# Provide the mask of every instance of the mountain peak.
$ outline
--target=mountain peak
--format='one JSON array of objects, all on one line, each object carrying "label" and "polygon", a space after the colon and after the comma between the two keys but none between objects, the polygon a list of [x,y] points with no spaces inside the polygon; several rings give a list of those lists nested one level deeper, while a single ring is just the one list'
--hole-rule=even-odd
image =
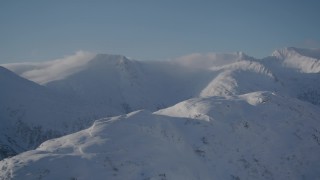
[{"label": "mountain peak", "polygon": [[273,52],[272,55],[272,56],[276,57],[280,59],[285,59],[289,57],[296,56],[303,56],[316,59],[320,59],[320,49],[307,49],[303,48],[289,47],[284,47],[286,48],[279,49]]},{"label": "mountain peak", "polygon": [[287,48],[280,49],[273,52],[271,57],[275,57],[276,59],[280,60],[282,64],[286,67],[292,68],[305,73],[316,73],[320,72],[320,49],[307,49],[291,47],[285,47]]},{"label": "mountain peak", "polygon": [[98,54],[92,59],[99,59],[110,60],[115,59],[117,60],[126,58],[125,56],[117,54],[110,54],[100,53],[102,54]]},{"label": "mountain peak", "polygon": [[112,65],[127,64],[130,60],[125,56],[121,55],[103,54],[97,54],[94,58],[90,60],[88,64],[92,66],[105,66]]}]

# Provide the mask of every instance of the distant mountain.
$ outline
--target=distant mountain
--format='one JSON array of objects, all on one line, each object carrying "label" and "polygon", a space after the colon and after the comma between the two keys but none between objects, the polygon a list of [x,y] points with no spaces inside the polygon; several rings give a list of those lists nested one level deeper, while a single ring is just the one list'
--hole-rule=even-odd
[{"label": "distant mountain", "polygon": [[76,98],[82,99],[93,104],[106,107],[106,111],[113,115],[117,114],[126,113],[140,109],[144,109],[155,110],[172,105],[180,101],[196,96],[206,84],[212,76],[211,71],[192,71],[183,67],[167,62],[145,62],[130,60],[124,56],[99,54],[94,58],[80,71],[69,76],[64,79],[46,83],[47,87],[62,94],[67,94]]},{"label": "distant mountain", "polygon": [[268,69],[272,70],[272,72],[277,78],[282,85],[284,91],[281,93],[295,97],[301,100],[307,101],[316,105],[320,105],[320,49],[306,49],[296,48],[290,47],[277,50],[269,57],[262,59],[261,61]]},{"label": "distant mountain", "polygon": [[282,96],[268,92],[257,92],[237,96],[233,96],[228,98],[220,97],[194,98],[180,103],[172,107],[153,113],[146,111],[139,111],[120,116],[98,120],[89,128],[73,134],[44,142],[35,150],[29,151],[0,162],[0,178],[5,179],[178,179],[188,180],[199,179],[316,179],[320,177],[318,169],[320,162],[319,152],[320,148],[320,122],[318,118],[320,114],[319,107],[291,98]]},{"label": "distant mountain", "polygon": [[299,48],[289,47],[288,48],[284,48],[279,50],[277,50],[271,55],[282,61],[282,65],[291,68],[293,68],[305,73],[319,73],[320,71],[320,49],[303,49]]},{"label": "distant mountain", "polygon": [[[51,65],[60,67],[64,64],[68,64],[68,68],[64,68],[59,71],[54,68],[48,68],[48,65],[42,68],[43,63],[33,64],[31,69],[27,63],[13,64],[6,64],[5,66],[23,75],[37,74],[41,69],[48,70],[47,77],[41,79],[48,79],[45,85],[51,89],[65,95],[86,101],[97,106],[109,107],[106,111],[111,115],[126,113],[135,110],[147,108],[153,110],[168,106],[191,97],[204,96],[220,96],[237,95],[250,92],[267,90],[285,94],[305,100],[315,104],[320,104],[318,88],[320,88],[319,82],[320,60],[318,59],[320,50],[314,49],[301,49],[292,47],[277,50],[270,56],[263,59],[256,59],[241,52],[224,54],[218,53],[212,53],[204,55],[198,54],[194,54],[182,57],[172,61],[164,61],[160,62],[148,61],[138,61],[132,60],[120,55],[113,55],[99,54],[91,59],[86,59],[82,58],[80,62],[68,59],[54,63],[45,62]],[[65,75],[55,80],[49,80],[58,76],[57,73]],[[34,76],[35,79],[29,79],[36,81],[41,78]]]}]

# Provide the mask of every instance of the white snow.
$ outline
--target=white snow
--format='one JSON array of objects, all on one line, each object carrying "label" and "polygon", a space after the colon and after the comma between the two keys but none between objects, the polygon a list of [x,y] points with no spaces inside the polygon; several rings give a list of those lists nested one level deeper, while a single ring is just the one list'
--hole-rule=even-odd
[{"label": "white snow", "polygon": [[271,55],[282,60],[283,65],[288,67],[293,68],[305,73],[319,73],[320,71],[320,49],[302,49],[290,47],[291,48],[286,48],[278,50],[277,50]]},{"label": "white snow", "polygon": [[[193,54],[170,61],[137,61],[118,55],[77,53],[74,57],[69,57],[51,62],[8,64],[4,65],[29,81],[0,66],[0,158],[17,155],[0,161],[0,179],[193,179],[320,179],[318,168],[320,164],[320,79],[319,50],[313,49],[284,48],[263,59],[256,59],[241,53],[225,53]],[[38,148],[30,150],[42,142]]]},{"label": "white snow", "polygon": [[[258,92],[227,98],[219,98],[215,97],[191,99],[155,113],[147,111],[138,111],[125,115],[98,120],[89,128],[73,134],[44,142],[35,150],[29,151],[0,162],[0,177],[11,179],[132,179],[229,179],[313,179],[319,178],[320,158],[319,154],[320,144],[318,140],[320,136],[319,108],[315,106],[291,98],[279,96],[268,92]],[[203,121],[203,116],[207,116],[211,120]]]}]

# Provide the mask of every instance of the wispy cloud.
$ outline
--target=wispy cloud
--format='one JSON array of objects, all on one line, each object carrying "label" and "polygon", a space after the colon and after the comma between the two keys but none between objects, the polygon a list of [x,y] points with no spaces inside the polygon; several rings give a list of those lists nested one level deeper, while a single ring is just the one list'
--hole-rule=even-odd
[{"label": "wispy cloud", "polygon": [[320,48],[320,41],[318,41],[314,39],[307,39],[304,41],[304,45],[309,48]]},{"label": "wispy cloud", "polygon": [[40,84],[44,84],[51,81],[62,79],[82,69],[85,64],[96,55],[93,53],[82,51],[77,51],[74,55],[66,56],[63,58],[45,62],[37,63],[24,63],[4,64],[3,66],[30,80],[31,80]]},{"label": "wispy cloud", "polygon": [[193,53],[191,54],[179,57],[173,60],[176,62],[183,65],[196,68],[206,68],[214,66],[219,66],[231,63],[236,61],[240,59],[242,53]]}]

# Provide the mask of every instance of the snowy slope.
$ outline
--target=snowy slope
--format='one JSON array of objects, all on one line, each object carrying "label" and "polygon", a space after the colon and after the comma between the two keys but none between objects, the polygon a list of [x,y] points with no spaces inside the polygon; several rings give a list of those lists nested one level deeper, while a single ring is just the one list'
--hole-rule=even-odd
[{"label": "snowy slope", "polygon": [[[178,62],[185,66],[199,68],[195,63],[205,64],[200,68],[210,69],[213,74],[211,81],[203,88],[198,95],[201,97],[220,96],[226,97],[231,95],[238,95],[258,91],[268,91],[275,92],[303,100],[316,105],[320,105],[320,53],[319,49],[283,48],[285,49],[276,50],[271,56],[261,59],[256,59],[241,53],[231,55],[229,54],[224,55],[220,54],[209,58],[211,56],[199,57],[205,60],[197,59],[197,56],[185,57],[178,59]],[[222,61],[218,61],[216,57],[222,58]]]},{"label": "snowy slope", "polygon": [[79,130],[88,127],[89,123],[91,124],[93,120],[99,117],[106,116],[106,113],[99,113],[99,111],[82,103],[82,102],[72,100],[66,97],[61,97],[53,93],[45,87],[39,85],[35,83],[20,77],[12,72],[0,66],[0,124],[0,160],[4,157],[36,147],[42,142],[48,139]]},{"label": "snowy slope", "polygon": [[192,70],[172,63],[164,62],[145,62],[130,60],[124,56],[100,54],[88,62],[82,70],[67,77],[61,80],[53,81],[46,84],[47,87],[61,94],[66,94],[75,98],[80,99],[97,106],[110,107],[114,109],[105,109],[110,114],[116,115],[129,112],[140,109],[145,109],[154,110],[169,106],[186,99],[196,96],[213,76],[212,72],[208,70],[200,71]]},{"label": "snowy slope", "polygon": [[270,91],[280,91],[280,83],[279,85],[277,78],[273,75],[271,71],[258,61],[248,60],[241,60],[241,61],[218,67],[213,67],[210,69],[218,75],[204,88],[200,94],[201,97],[220,96],[238,95],[251,92],[267,90]]},{"label": "snowy slope", "polygon": [[172,107],[153,113],[146,111],[139,111],[120,116],[98,120],[89,128],[73,134],[44,142],[38,148],[4,160],[0,162],[0,179],[159,179],[181,179],[185,180],[204,179],[314,179],[320,178],[318,168],[320,164],[320,134],[319,107],[291,98],[277,95],[269,92],[256,92],[237,96],[233,96],[228,98],[220,97],[194,98],[180,103]]},{"label": "snowy slope", "polygon": [[283,90],[282,93],[290,96],[298,98],[316,105],[320,105],[320,49],[303,49],[295,48],[294,47],[277,50],[269,57],[264,58],[259,62],[267,68],[271,70],[273,74],[281,84]]},{"label": "snowy slope", "polygon": [[[42,63],[21,63],[4,65],[19,74],[39,83],[44,82],[48,85],[44,87],[20,77],[5,69],[1,68],[0,111],[1,133],[0,138],[1,154],[0,159],[33,148],[45,140],[82,129],[88,126],[94,119],[131,112],[131,111],[144,108],[156,110],[189,98],[197,94],[210,78],[210,71],[194,71],[175,65],[170,66],[166,63],[157,62],[151,63],[142,63],[117,55],[98,55],[90,59],[88,55],[80,54],[68,58]],[[189,86],[193,81],[199,81],[198,85]]]},{"label": "snowy slope", "polygon": [[286,48],[285,48],[278,50],[276,50],[272,55],[272,56],[277,58],[282,61],[283,66],[284,66],[298,70],[305,73],[319,73],[320,71],[320,49],[305,49],[290,47]]}]

